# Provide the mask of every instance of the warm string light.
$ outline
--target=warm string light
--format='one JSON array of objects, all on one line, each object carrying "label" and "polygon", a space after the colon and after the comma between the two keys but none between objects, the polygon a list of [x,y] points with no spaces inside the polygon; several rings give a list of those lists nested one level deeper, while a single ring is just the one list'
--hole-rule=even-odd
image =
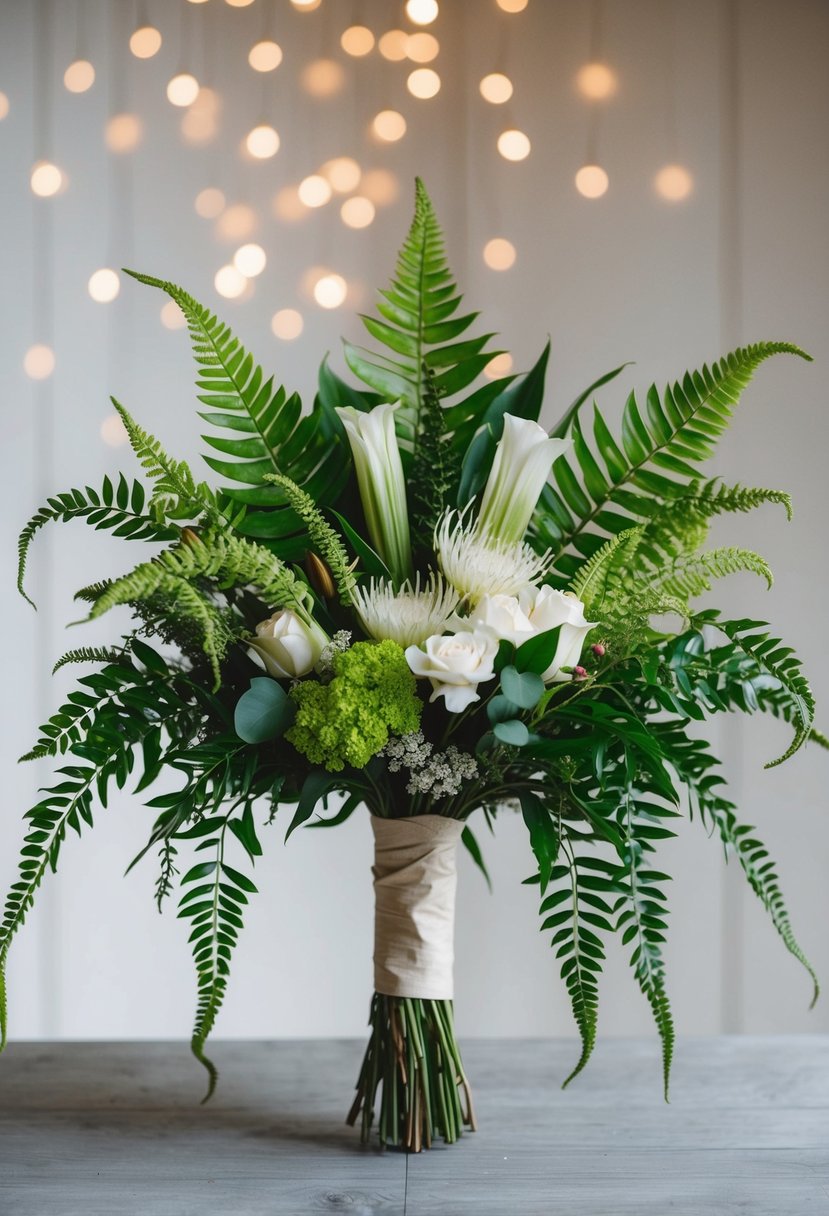
[{"label": "warm string light", "polygon": [[415,24],[422,25],[432,24],[439,14],[439,6],[436,0],[406,0],[406,14],[409,20]]},{"label": "warm string light", "polygon": [[418,68],[411,72],[407,79],[407,87],[410,93],[416,98],[422,100],[430,99],[437,95],[441,87],[441,79],[437,72],[429,68]]},{"label": "warm string light", "polygon": [[314,298],[318,305],[326,309],[334,309],[342,305],[346,298],[347,292],[347,283],[341,275],[334,273],[322,275],[315,283],[313,289]]},{"label": "warm string light", "polygon": [[398,29],[392,29],[383,34],[379,39],[378,46],[381,55],[390,62],[399,62],[407,58],[407,51],[409,35],[405,31]]},{"label": "warm string light", "polygon": [[245,147],[248,153],[257,160],[269,159],[276,154],[280,146],[280,138],[275,128],[267,124],[260,124],[252,129],[245,138]]},{"label": "warm string light", "polygon": [[245,278],[249,279],[260,275],[265,269],[267,262],[267,256],[265,251],[259,244],[249,243],[238,248],[233,257],[233,265]]},{"label": "warm string light", "polygon": [[356,189],[359,184],[361,176],[361,169],[359,163],[352,158],[343,156],[335,158],[326,162],[320,169],[320,173],[328,182],[334,191],[338,193],[349,193]]},{"label": "warm string light", "polygon": [[504,159],[514,162],[522,161],[529,156],[531,149],[531,143],[529,137],[522,131],[513,128],[503,131],[499,136],[497,142],[497,150]]},{"label": "warm string light", "polygon": [[119,154],[133,152],[139,145],[143,135],[143,127],[140,119],[137,115],[125,112],[114,115],[106,121],[104,132],[104,140],[108,150]]},{"label": "warm string light", "polygon": [[390,170],[379,168],[364,172],[361,182],[361,193],[377,206],[389,205],[395,202],[400,194],[400,184],[398,179]]},{"label": "warm string light", "polygon": [[618,79],[613,69],[604,62],[592,62],[584,65],[578,72],[576,78],[576,84],[579,91],[585,97],[591,100],[604,100],[614,95],[618,87]]},{"label": "warm string light", "polygon": [[248,61],[251,68],[258,72],[264,73],[272,71],[279,67],[283,58],[282,48],[274,41],[270,39],[263,39],[256,43],[251,49],[248,55]]},{"label": "warm string light", "polygon": [[185,107],[190,105],[196,100],[199,90],[199,83],[195,76],[187,72],[180,72],[173,76],[168,83],[166,92],[169,102],[178,107]]},{"label": "warm string light", "polygon": [[332,196],[332,188],[330,182],[320,174],[312,174],[302,180],[298,188],[298,197],[306,207],[315,208],[321,207],[329,202]]},{"label": "warm string light", "polygon": [[218,92],[208,87],[201,87],[195,101],[186,110],[181,119],[181,130],[183,138],[190,144],[199,145],[207,143],[215,137],[218,131],[218,119],[221,106],[221,102]]},{"label": "warm string light", "polygon": [[508,352],[504,352],[492,358],[483,369],[485,377],[493,380],[509,374],[513,368],[513,358]]},{"label": "warm string light", "polygon": [[485,264],[491,269],[502,271],[508,270],[514,265],[516,258],[516,249],[510,241],[504,238],[493,238],[484,245],[483,256]]},{"label": "warm string light", "polygon": [[35,380],[45,380],[53,374],[55,367],[55,354],[51,347],[45,344],[34,344],[26,351],[23,362],[24,371],[29,378]]},{"label": "warm string light", "polygon": [[296,222],[306,217],[307,209],[301,200],[296,186],[290,185],[280,189],[274,197],[272,204],[272,210],[275,218],[284,222]]},{"label": "warm string light", "polygon": [[286,308],[276,311],[271,320],[271,329],[276,337],[289,342],[299,337],[304,327],[304,321],[302,315],[294,308]]},{"label": "warm string light", "polygon": [[375,218],[376,210],[371,200],[363,196],[356,195],[343,202],[340,211],[341,219],[346,226],[355,229],[361,229],[370,225]]},{"label": "warm string light", "polygon": [[224,193],[216,187],[206,187],[197,194],[194,203],[195,210],[200,217],[210,219],[218,217],[225,208],[226,201]]},{"label": "warm string light", "polygon": [[246,7],[253,3],[255,0],[224,0],[231,7],[241,8]]},{"label": "warm string light", "polygon": [[32,192],[37,196],[43,198],[53,197],[65,188],[67,181],[66,177],[62,170],[52,162],[43,160],[38,162],[33,166],[30,177],[30,184]]},{"label": "warm string light", "polygon": [[406,118],[396,110],[385,110],[378,113],[372,121],[372,131],[377,138],[384,142],[396,142],[405,135],[407,128]]},{"label": "warm string light", "polygon": [[528,0],[496,0],[498,6],[504,12],[512,14],[521,12],[525,10],[528,4]]},{"label": "warm string light", "polygon": [[142,25],[135,30],[129,38],[129,49],[135,57],[141,59],[149,59],[156,55],[162,46],[162,36],[159,30],[152,26]]},{"label": "warm string light", "polygon": [[607,191],[609,186],[609,178],[607,173],[601,166],[594,164],[590,164],[580,167],[575,176],[575,184],[578,191],[584,198],[595,199],[602,197]]},{"label": "warm string light", "polygon": [[121,446],[128,442],[128,435],[123,421],[119,414],[114,413],[109,415],[101,422],[99,430],[100,436],[104,443],[112,447]]},{"label": "warm string light", "polygon": [[347,28],[340,37],[340,45],[345,52],[353,57],[362,57],[370,53],[375,45],[375,37],[373,33],[367,26],[355,25]]},{"label": "warm string light", "polygon": [[689,171],[684,167],[678,164],[667,164],[658,171],[654,179],[654,188],[659,195],[667,201],[675,202],[682,201],[690,195],[693,189],[693,179]]},{"label": "warm string light", "polygon": [[497,105],[506,103],[513,96],[513,85],[510,79],[503,73],[495,72],[487,75],[482,78],[479,85],[480,94],[488,103]]},{"label": "warm string light", "polygon": [[65,69],[63,80],[66,88],[70,93],[80,94],[89,90],[95,82],[95,70],[93,64],[85,59],[76,59]]},{"label": "warm string light", "polygon": [[248,284],[247,278],[232,264],[226,264],[217,271],[214,277],[214,285],[217,292],[223,297],[229,299],[237,299],[244,293]]},{"label": "warm string light", "polygon": [[438,40],[435,36],[427,32],[418,32],[407,37],[405,46],[406,57],[413,61],[421,64],[430,62],[438,56],[440,48]]},{"label": "warm string light", "polygon": [[256,229],[256,214],[251,206],[244,203],[236,203],[226,207],[218,217],[215,230],[218,237],[225,240],[243,240],[253,234]]},{"label": "warm string light", "polygon": [[306,91],[312,96],[319,98],[326,98],[334,95],[342,89],[345,81],[345,73],[343,68],[336,60],[322,58],[311,62],[303,70],[301,76],[301,82]]},{"label": "warm string light", "polygon": [[293,7],[299,11],[304,12],[310,12],[316,9],[320,6],[321,0],[291,0]]},{"label": "warm string light", "polygon": [[8,97],[5,93],[0,91],[0,122],[9,114],[10,105]]},{"label": "warm string light", "polygon": [[173,300],[168,300],[162,307],[160,311],[160,318],[163,326],[170,330],[176,330],[184,328],[187,323],[185,315],[178,304]]}]

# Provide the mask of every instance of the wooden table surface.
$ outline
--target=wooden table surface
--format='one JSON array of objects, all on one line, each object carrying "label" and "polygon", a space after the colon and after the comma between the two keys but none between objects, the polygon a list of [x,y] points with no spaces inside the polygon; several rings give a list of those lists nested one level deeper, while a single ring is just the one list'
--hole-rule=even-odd
[{"label": "wooden table surface", "polygon": [[222,1073],[217,1095],[207,1107],[199,1106],[202,1076],[183,1043],[11,1044],[0,1061],[0,1215],[5,1216],[224,1216],[301,1216],[306,1213],[510,1216],[666,1216],[815,1216],[829,1214],[829,1036],[685,1040],[678,1045],[671,1105],[660,1101],[658,1052],[653,1042],[610,1040],[603,1042],[585,1073],[564,1093],[558,1086],[573,1059],[573,1041],[468,1041],[463,1051],[475,1094],[480,1130],[451,1147],[440,1146],[417,1157],[360,1145],[356,1131],[343,1125],[364,1044],[354,1041],[216,1042],[212,1051]]}]

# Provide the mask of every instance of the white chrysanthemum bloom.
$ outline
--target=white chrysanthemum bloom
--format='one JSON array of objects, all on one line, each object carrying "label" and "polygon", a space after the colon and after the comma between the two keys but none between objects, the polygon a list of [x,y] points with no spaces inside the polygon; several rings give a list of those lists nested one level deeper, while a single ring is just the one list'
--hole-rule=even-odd
[{"label": "white chrysanthemum bloom", "polygon": [[432,572],[421,589],[419,573],[413,585],[408,581],[397,591],[387,582],[372,578],[368,584],[358,584],[352,593],[352,600],[363,627],[368,635],[378,640],[392,640],[404,648],[422,643],[430,636],[442,633],[446,623],[458,604],[460,597],[455,588],[447,584],[441,576]]},{"label": "white chrysanthemum bloom", "polygon": [[446,580],[474,605],[485,595],[516,595],[527,586],[538,581],[548,570],[550,563],[550,552],[538,556],[526,543],[496,540],[491,534],[481,531],[475,526],[465,525],[463,514],[453,511],[445,514],[439,521],[434,533],[434,543],[440,566]]}]

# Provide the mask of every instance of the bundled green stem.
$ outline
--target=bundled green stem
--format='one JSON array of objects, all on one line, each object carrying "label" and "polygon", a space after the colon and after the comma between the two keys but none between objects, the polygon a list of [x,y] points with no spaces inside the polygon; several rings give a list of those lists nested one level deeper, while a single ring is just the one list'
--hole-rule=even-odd
[{"label": "bundled green stem", "polygon": [[[369,1020],[371,1034],[357,1084],[357,1094],[346,1122],[352,1126],[361,1119],[361,1141],[369,1142],[376,1113],[380,1143],[417,1152],[430,1147],[439,1136],[449,1145],[460,1137],[464,1126],[475,1132],[476,1123],[471,1093],[463,1068],[454,1028],[452,1001],[395,997],[373,994]],[[378,1088],[381,1092],[379,1113],[376,1109]]]}]

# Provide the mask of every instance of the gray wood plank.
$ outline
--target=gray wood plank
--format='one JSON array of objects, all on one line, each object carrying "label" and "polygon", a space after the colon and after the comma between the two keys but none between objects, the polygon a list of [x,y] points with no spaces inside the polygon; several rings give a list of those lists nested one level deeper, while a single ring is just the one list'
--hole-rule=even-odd
[{"label": "gray wood plank", "polygon": [[679,1044],[671,1105],[661,1101],[658,1052],[653,1042],[608,1040],[590,1067],[565,1093],[559,1087],[573,1057],[573,1041],[471,1041],[464,1048],[465,1061],[474,1086],[480,1129],[451,1148],[440,1146],[415,1158],[359,1145],[357,1134],[343,1124],[364,1044],[348,1041],[213,1044],[221,1075],[218,1093],[209,1106],[199,1107],[203,1077],[182,1043],[12,1044],[0,1062],[0,1213],[4,1216],[188,1216],[200,1207],[212,1213],[300,1216],[305,1212],[403,1213],[407,1166],[406,1216],[502,1216],[511,1212],[589,1216],[647,1216],[669,1212],[689,1216],[829,1216],[829,1037],[691,1040]]}]

